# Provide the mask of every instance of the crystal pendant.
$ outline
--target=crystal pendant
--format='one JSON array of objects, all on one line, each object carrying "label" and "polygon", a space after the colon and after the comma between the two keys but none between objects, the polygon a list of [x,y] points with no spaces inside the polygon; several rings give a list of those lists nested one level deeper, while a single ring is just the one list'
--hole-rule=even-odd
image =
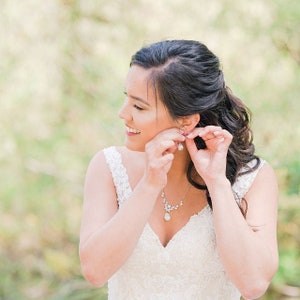
[{"label": "crystal pendant", "polygon": [[165,221],[169,221],[171,218],[171,216],[169,212],[165,212],[164,219]]}]

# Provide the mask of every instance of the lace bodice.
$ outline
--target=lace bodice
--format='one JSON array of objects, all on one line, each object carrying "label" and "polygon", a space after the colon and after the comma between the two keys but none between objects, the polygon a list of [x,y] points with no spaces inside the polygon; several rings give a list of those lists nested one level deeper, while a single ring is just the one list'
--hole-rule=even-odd
[{"label": "lace bodice", "polygon": [[[108,300],[115,300],[219,300],[235,300],[240,299],[240,293],[227,277],[218,256],[211,209],[207,206],[197,214],[193,215],[184,227],[174,235],[166,247],[162,245],[158,237],[148,223],[145,227],[134,251],[126,262],[110,279],[108,283]],[[132,191],[129,182],[126,169],[123,164],[121,154],[113,147],[104,149],[105,157],[111,171],[116,191],[120,210]],[[249,189],[262,163],[259,168],[251,173],[239,177],[232,187],[237,199],[241,199]]]}]

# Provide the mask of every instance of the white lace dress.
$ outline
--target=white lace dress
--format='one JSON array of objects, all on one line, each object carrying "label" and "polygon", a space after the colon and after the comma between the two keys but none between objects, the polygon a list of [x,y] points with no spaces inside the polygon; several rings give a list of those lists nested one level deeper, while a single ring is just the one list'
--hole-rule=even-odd
[{"label": "white lace dress", "polygon": [[[126,262],[110,279],[108,283],[108,300],[115,300],[209,300],[235,300],[240,299],[240,293],[227,277],[218,256],[211,209],[207,206],[197,214],[193,215],[185,226],[175,234],[166,247],[162,245],[158,237],[148,224],[145,227],[134,251]],[[120,209],[132,191],[129,182],[126,170],[122,162],[122,157],[115,147],[104,149],[105,157],[111,171],[118,199]],[[232,189],[239,199],[243,197],[251,185],[262,163],[254,172],[239,177]]]}]

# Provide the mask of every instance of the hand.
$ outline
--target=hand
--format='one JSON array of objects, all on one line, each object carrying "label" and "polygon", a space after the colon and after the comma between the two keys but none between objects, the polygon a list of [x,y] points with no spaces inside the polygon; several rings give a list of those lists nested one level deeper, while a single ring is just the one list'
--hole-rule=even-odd
[{"label": "hand", "polygon": [[[217,126],[208,126],[200,128],[194,128],[194,130],[186,136],[186,146],[190,154],[191,158],[198,173],[203,179],[207,184],[219,178],[225,179],[226,175],[226,170],[227,154],[229,146],[232,140],[232,135],[228,131]],[[204,140],[207,148],[198,150],[193,139],[198,136]]]},{"label": "hand", "polygon": [[171,167],[174,158],[174,154],[177,149],[178,142],[184,142],[185,138],[182,133],[178,128],[172,128],[163,131],[158,134],[150,141],[146,144],[145,149],[147,162],[144,177],[148,184],[158,186],[162,189],[167,183],[167,174]]}]

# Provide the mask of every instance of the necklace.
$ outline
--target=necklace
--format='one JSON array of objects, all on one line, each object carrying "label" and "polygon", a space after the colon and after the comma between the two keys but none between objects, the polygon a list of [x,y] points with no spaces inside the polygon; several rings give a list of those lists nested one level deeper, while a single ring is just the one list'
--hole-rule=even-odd
[{"label": "necklace", "polygon": [[183,197],[176,205],[172,205],[168,203],[167,199],[166,199],[164,190],[162,190],[161,196],[163,205],[164,205],[165,214],[164,215],[164,220],[166,221],[170,221],[171,219],[171,211],[176,210],[181,207],[184,203],[185,198],[187,195],[190,189],[191,185],[190,184],[186,191]]}]

